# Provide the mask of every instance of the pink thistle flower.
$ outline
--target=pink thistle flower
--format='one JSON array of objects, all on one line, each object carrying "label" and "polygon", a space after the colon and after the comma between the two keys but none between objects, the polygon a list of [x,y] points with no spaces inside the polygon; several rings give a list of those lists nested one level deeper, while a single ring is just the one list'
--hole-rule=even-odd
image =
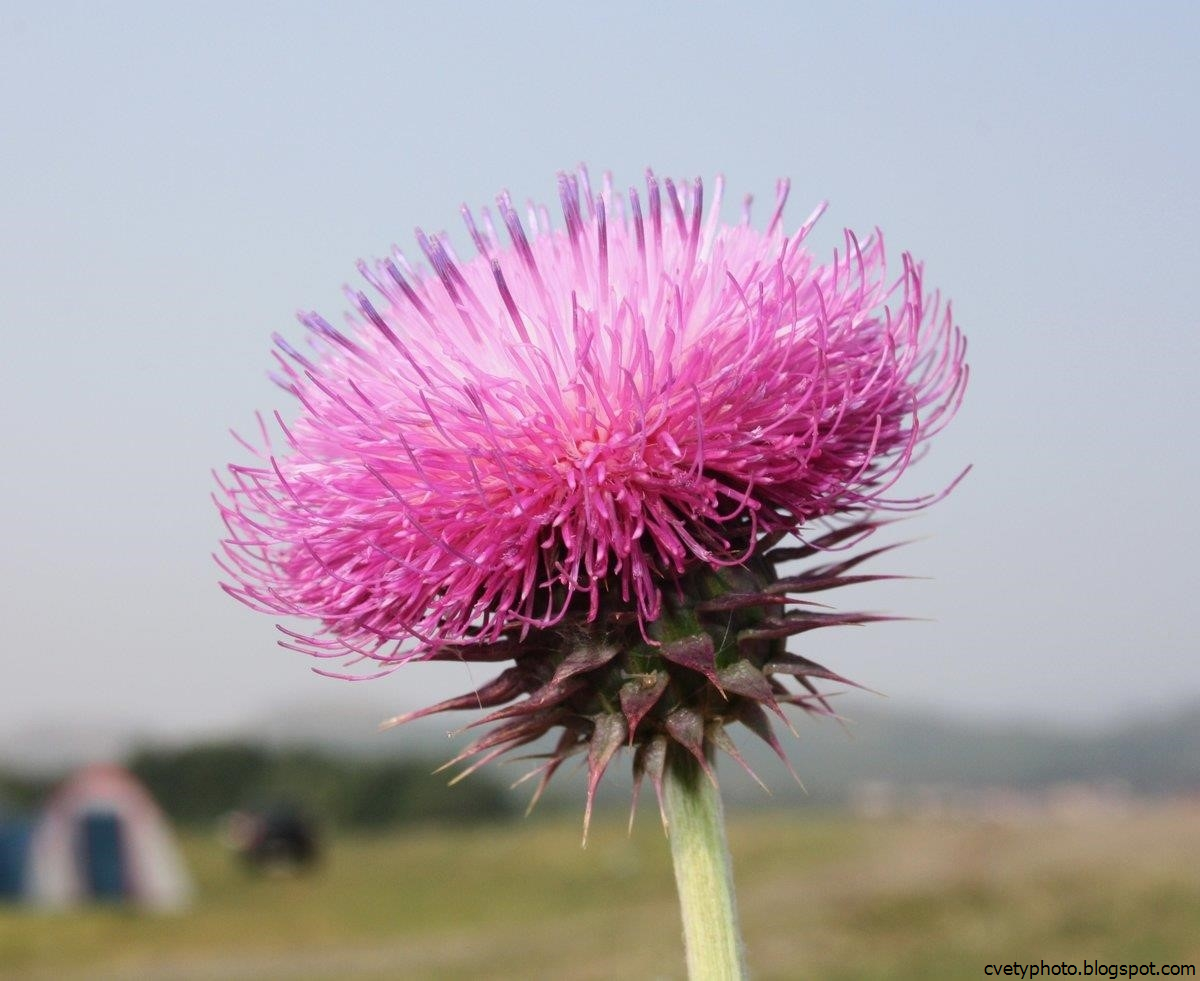
[{"label": "pink thistle flower", "polygon": [[[275,449],[266,434],[256,465],[231,465],[218,502],[230,534],[223,544],[227,591],[256,609],[318,621],[311,636],[285,630],[284,645],[324,658],[375,662],[383,673],[410,659],[516,660],[515,666],[478,691],[411,715],[515,702],[488,717],[503,724],[467,750],[482,762],[560,726],[566,731],[543,776],[575,750],[589,753],[589,796],[619,744],[639,746],[639,772],[660,772],[664,741],[679,743],[703,762],[709,746],[733,747],[718,731],[729,720],[744,721],[777,746],[761,711],[784,701],[827,712],[810,678],[838,676],[783,651],[783,637],[819,626],[873,618],[783,609],[793,595],[864,579],[844,574],[859,560],[826,565],[804,576],[778,579],[773,563],[845,546],[872,529],[872,510],[918,508],[939,497],[895,498],[891,490],[921,446],[952,417],[966,384],[965,344],[947,305],[925,291],[921,268],[908,255],[889,273],[879,232],[861,240],[850,234],[824,265],[803,244],[824,205],[790,236],[781,220],[789,185],[782,181],[765,231],[752,227],[748,198],[739,225],[720,222],[721,179],[706,217],[701,183],[646,180],[646,196],[593,190],[583,169],[559,180],[563,227],[554,227],[546,208],[530,206],[524,225],[506,194],[498,198],[498,221],[462,210],[477,256],[460,261],[445,235],[415,234],[429,267],[412,267],[401,253],[359,269],[374,295],[346,288],[354,311],[341,331],[313,312],[299,315],[309,332],[307,352],[276,336],[279,384],[301,403]],[[800,548],[774,548],[786,534],[802,535],[826,518],[821,535]],[[793,694],[775,675],[792,675],[804,690]]]}]

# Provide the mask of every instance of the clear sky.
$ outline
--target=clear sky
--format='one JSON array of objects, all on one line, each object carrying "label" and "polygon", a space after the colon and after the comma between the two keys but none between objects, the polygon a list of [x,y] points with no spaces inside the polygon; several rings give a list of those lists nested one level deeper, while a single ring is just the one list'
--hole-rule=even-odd
[{"label": "clear sky", "polygon": [[951,497],[898,532],[922,538],[878,567],[928,578],[836,597],[842,603],[931,618],[816,635],[806,653],[892,696],[891,705],[1092,725],[1200,697],[1196,612],[1196,441],[1200,184],[1200,8],[1190,3],[927,4],[461,3],[5,3],[0,3],[0,369],[3,662],[0,729],[59,720],[113,719],[166,732],[215,729],[280,706],[317,700],[363,706],[365,721],[470,684],[462,667],[418,666],[360,685],[317,678],[302,657],[277,648],[272,623],[221,594],[211,554],[220,535],[209,471],[243,455],[226,430],[252,427],[254,409],[293,411],[267,379],[271,331],[300,336],[292,311],[303,306],[336,318],[356,260],[411,241],[412,227],[457,229],[459,203],[488,204],[499,189],[550,201],[556,172],[582,161],[628,185],[649,165],[665,174],[727,177],[732,202],[745,190],[769,199],[778,175],[793,178],[792,227],[822,198],[832,203],[815,243],[830,248],[843,227],[885,229],[893,254],[906,248],[925,261],[928,279],[951,296],[970,342],[973,382],[961,414],[903,486],[914,493],[937,488],[968,462],[975,469]]}]

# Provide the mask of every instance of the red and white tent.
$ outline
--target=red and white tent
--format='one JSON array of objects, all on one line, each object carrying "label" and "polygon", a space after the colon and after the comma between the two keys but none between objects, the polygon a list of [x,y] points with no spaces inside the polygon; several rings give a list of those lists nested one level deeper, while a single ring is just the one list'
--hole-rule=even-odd
[{"label": "red and white tent", "polygon": [[30,900],[51,906],[64,906],[92,900],[128,901],[151,909],[168,910],[185,906],[191,895],[191,882],[165,817],[143,786],[123,768],[113,765],[92,765],[76,773],[51,796],[35,829],[30,845],[27,885]]}]

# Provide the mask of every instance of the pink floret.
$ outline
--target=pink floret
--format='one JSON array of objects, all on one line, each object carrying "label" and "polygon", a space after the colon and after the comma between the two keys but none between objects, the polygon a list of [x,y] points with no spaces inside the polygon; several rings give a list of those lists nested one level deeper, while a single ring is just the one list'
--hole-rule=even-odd
[{"label": "pink floret", "polygon": [[324,657],[373,659],[385,666],[436,655],[446,644],[495,642],[503,632],[553,626],[572,610],[626,607],[645,624],[658,618],[664,589],[692,566],[744,563],[765,533],[798,532],[813,519],[923,506],[935,498],[895,499],[889,492],[921,443],[950,419],[965,384],[964,342],[947,306],[923,287],[921,268],[907,254],[890,274],[879,232],[860,241],[850,232],[830,263],[819,264],[803,244],[819,210],[793,235],[782,230],[783,182],[767,230],[719,222],[719,200],[705,217],[700,183],[647,180],[646,197],[593,191],[584,174],[559,179],[564,225],[554,229],[545,208],[531,208],[524,227],[505,194],[497,202],[503,241],[485,210],[479,222],[463,209],[477,256],[459,261],[445,236],[416,235],[429,267],[412,268],[400,253],[361,269],[375,296],[347,290],[355,310],[341,332],[315,314],[303,314],[310,350],[299,351],[277,336],[278,381],[300,401],[299,413],[252,465],[230,465],[218,502],[229,530],[223,557],[228,591],[255,608],[320,621],[315,636],[288,633],[299,649]]}]

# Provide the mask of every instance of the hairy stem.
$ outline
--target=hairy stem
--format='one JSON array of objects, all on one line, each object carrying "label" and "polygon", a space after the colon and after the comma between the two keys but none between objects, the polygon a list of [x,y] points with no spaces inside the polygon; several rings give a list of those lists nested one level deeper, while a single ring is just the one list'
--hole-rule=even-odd
[{"label": "hairy stem", "polygon": [[725,832],[723,810],[718,789],[691,756],[673,746],[664,775],[664,800],[670,844],[683,923],[689,981],[739,981],[746,977],[741,939],[739,934],[731,865]]}]

